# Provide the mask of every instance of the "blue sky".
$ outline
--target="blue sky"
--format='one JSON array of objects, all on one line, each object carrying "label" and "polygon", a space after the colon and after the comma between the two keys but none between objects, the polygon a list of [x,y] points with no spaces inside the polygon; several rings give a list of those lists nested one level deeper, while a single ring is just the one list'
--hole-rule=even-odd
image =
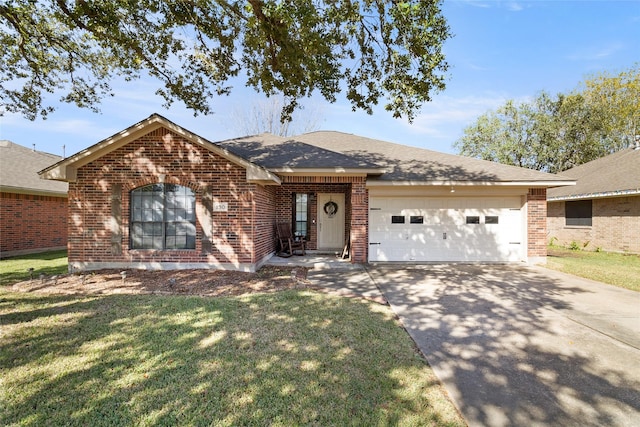
[{"label": "blue sky", "polygon": [[[444,0],[443,12],[455,37],[446,42],[444,49],[449,66],[447,89],[433,97],[433,101],[425,105],[411,125],[405,120],[394,119],[381,106],[370,116],[362,112],[352,112],[349,104],[342,97],[334,104],[325,103],[319,96],[310,99],[309,110],[319,110],[319,129],[340,131],[454,154],[453,144],[480,114],[500,106],[508,99],[525,100],[533,98],[542,90],[552,93],[568,92],[589,76],[602,71],[617,72],[628,69],[640,59],[640,0],[560,1]],[[57,154],[71,155],[157,112],[180,125],[212,141],[241,136],[229,123],[234,123],[233,113],[243,108],[243,104],[261,99],[259,95],[247,89],[239,82],[231,96],[214,101],[215,115],[195,117],[177,102],[168,110],[162,108],[162,100],[154,95],[154,83],[142,80],[117,88],[116,96],[103,101],[100,114],[63,104],[46,120],[29,121],[18,115],[5,113],[0,119],[0,139],[7,139],[22,145]]]}]

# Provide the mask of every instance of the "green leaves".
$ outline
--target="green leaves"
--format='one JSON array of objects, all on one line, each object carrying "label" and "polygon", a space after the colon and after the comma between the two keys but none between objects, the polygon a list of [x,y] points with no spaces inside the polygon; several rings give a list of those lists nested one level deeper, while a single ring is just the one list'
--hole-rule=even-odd
[{"label": "green leaves", "polygon": [[567,94],[558,94],[555,98],[544,92],[540,93],[533,101],[516,104],[511,100],[494,112],[489,112],[479,117],[476,123],[466,128],[463,137],[453,145],[464,155],[549,172],[556,173],[593,160],[626,147],[640,128],[640,69],[637,65],[617,76],[602,74],[584,82],[582,91],[577,91]]},{"label": "green leaves", "polygon": [[448,69],[441,48],[450,34],[438,0],[376,1],[326,0],[320,2],[308,0],[184,1],[141,0],[85,1],[46,1],[14,0],[0,4],[0,60],[7,65],[0,70],[0,101],[6,105],[8,111],[20,113],[31,119],[53,112],[53,105],[43,105],[42,92],[61,94],[61,101],[74,103],[80,107],[97,109],[101,98],[112,93],[109,83],[113,75],[135,80],[144,72],[158,80],[158,92],[168,103],[180,100],[196,114],[211,114],[214,97],[230,93],[229,79],[245,71],[247,85],[268,95],[280,93],[291,102],[284,107],[284,118],[289,119],[300,99],[317,91],[331,103],[342,90],[354,108],[370,112],[382,98],[386,98],[385,108],[396,117],[414,118],[421,105],[429,100],[433,93],[444,88],[444,73]]}]

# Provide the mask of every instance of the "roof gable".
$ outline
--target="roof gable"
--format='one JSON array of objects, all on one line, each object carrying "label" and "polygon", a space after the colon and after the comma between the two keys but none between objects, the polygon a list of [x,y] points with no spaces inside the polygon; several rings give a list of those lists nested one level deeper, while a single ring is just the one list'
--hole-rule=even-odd
[{"label": "roof gable", "polygon": [[577,180],[577,186],[569,188],[558,188],[549,191],[548,196],[549,200],[555,200],[618,196],[634,194],[640,194],[640,149],[628,148],[562,172],[562,174]]},{"label": "roof gable", "polygon": [[3,139],[0,143],[0,191],[6,192],[32,194],[49,195],[66,195],[69,186],[65,183],[49,181],[41,179],[38,175],[38,171],[59,161],[61,157],[56,155],[34,150]]},{"label": "roof gable", "polygon": [[265,184],[280,184],[278,177],[265,169],[179,126],[158,114],[153,114],[146,119],[114,135],[99,142],[88,148],[41,171],[40,174],[43,178],[71,182],[75,181],[78,168],[83,166],[159,128],[165,128],[193,143],[201,146],[244,168],[247,174],[247,181]]}]

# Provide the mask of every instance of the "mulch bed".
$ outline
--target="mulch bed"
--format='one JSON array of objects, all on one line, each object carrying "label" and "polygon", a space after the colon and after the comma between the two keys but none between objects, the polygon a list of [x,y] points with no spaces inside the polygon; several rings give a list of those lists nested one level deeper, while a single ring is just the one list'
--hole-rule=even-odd
[{"label": "mulch bed", "polygon": [[289,289],[310,288],[306,280],[306,269],[300,267],[292,268],[266,266],[254,273],[214,270],[173,270],[165,271],[133,270],[102,270],[80,274],[70,274],[32,279],[17,283],[12,286],[14,291],[56,294],[146,294],[216,296],[235,296],[256,293],[275,292]]}]

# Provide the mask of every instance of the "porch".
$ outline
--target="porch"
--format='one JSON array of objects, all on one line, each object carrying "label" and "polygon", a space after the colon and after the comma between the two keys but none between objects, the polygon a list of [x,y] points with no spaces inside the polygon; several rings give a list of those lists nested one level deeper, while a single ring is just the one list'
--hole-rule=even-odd
[{"label": "porch", "polygon": [[350,259],[344,259],[339,256],[332,253],[310,253],[308,250],[306,255],[296,255],[289,257],[281,257],[277,255],[273,255],[265,264],[270,266],[291,267],[303,267],[312,270],[363,270],[362,264],[352,264]]},{"label": "porch", "polygon": [[[307,260],[303,262],[290,259],[282,262],[299,262],[310,267],[327,265],[332,266],[325,254],[348,253],[353,263],[361,263],[367,261],[367,232],[366,228],[368,211],[367,193],[363,176],[294,176],[282,175],[282,185],[275,188],[274,203],[274,222],[290,222],[292,232],[300,238],[304,238],[307,250],[315,256],[322,256],[321,260]],[[347,264],[351,261],[345,260],[338,265]],[[275,257],[268,262],[274,262]]]}]

